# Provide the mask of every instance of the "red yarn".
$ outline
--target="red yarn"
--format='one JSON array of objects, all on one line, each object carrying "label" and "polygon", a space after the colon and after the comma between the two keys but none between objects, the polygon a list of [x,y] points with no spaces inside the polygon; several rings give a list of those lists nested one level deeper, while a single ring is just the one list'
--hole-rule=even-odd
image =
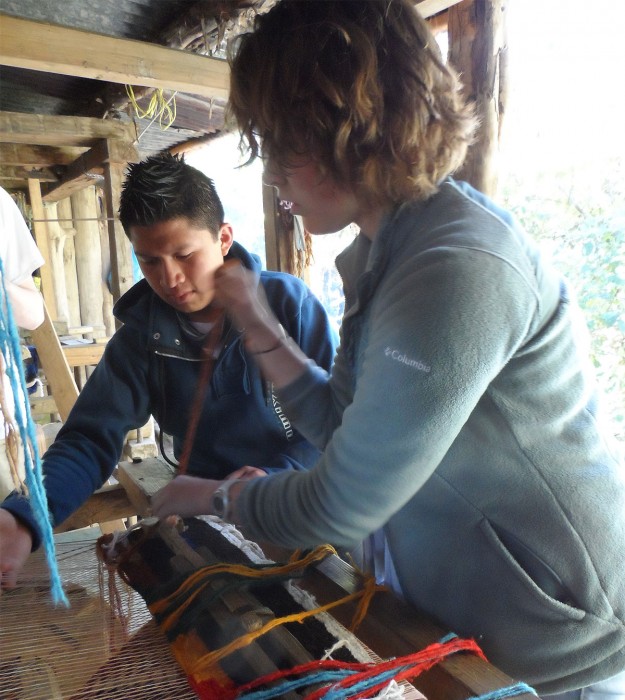
[{"label": "red yarn", "polygon": [[[408,666],[408,668],[399,671],[393,678],[397,681],[405,680],[416,677],[452,654],[462,651],[471,651],[486,661],[484,654],[473,639],[461,639],[456,637],[444,643],[435,643],[416,653],[370,665],[368,669],[360,673],[354,674],[331,684],[332,689],[345,688],[380,674],[385,671]],[[388,679],[380,683],[352,696],[350,700],[356,700],[383,689],[388,683]],[[306,696],[305,700],[320,700],[329,688],[324,687]]]},{"label": "red yarn", "polygon": [[226,686],[214,679],[208,679],[200,681],[196,681],[192,676],[187,676],[188,682],[200,700],[233,700],[239,695],[239,690],[231,680]]},{"label": "red yarn", "polygon": [[[474,640],[454,637],[450,641],[434,643],[419,652],[377,663],[350,663],[330,659],[314,661],[291,668],[277,671],[255,679],[248,683],[238,687],[236,695],[239,696],[260,686],[268,685],[283,678],[324,670],[337,669],[353,670],[357,672],[331,684],[332,689],[348,687],[392,669],[399,669],[394,679],[398,681],[416,677],[452,654],[463,651],[471,652],[486,660],[482,651]],[[388,679],[353,696],[352,700],[356,700],[381,690],[388,684]],[[328,689],[327,685],[306,696],[305,700],[321,700]],[[221,700],[227,700],[223,695]]]}]

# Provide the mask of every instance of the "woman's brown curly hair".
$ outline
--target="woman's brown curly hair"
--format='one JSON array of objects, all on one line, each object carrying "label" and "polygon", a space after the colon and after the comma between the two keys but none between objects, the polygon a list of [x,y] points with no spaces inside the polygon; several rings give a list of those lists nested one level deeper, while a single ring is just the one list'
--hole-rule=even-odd
[{"label": "woman's brown curly hair", "polygon": [[428,27],[409,0],[281,0],[269,13],[257,16],[254,32],[242,35],[230,50],[231,82],[228,115],[237,123],[252,160],[262,152],[287,170],[291,154],[311,154],[339,184],[347,185],[369,200],[384,203],[426,198],[435,192],[441,180],[462,164],[475,127],[472,109],[463,100],[456,74],[443,63],[435,40]]}]

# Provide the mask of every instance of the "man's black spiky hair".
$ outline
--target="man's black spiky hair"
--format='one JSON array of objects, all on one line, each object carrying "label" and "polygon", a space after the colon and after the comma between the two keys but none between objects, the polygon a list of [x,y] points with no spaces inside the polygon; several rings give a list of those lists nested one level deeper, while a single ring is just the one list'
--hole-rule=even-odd
[{"label": "man's black spiky hair", "polygon": [[147,158],[141,162],[129,165],[120,198],[119,217],[126,234],[130,236],[131,226],[147,226],[177,218],[187,218],[195,227],[208,229],[217,238],[221,224],[224,222],[224,210],[212,180],[203,173],[186,163],[183,156],[175,156],[169,153],[163,153]]}]

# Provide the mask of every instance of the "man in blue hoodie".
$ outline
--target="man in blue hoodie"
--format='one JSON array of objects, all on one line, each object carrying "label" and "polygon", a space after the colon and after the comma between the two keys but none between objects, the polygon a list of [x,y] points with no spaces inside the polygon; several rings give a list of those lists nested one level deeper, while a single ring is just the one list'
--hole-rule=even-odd
[{"label": "man in blue hoodie", "polygon": [[[224,221],[224,210],[210,178],[171,154],[161,154],[129,167],[121,198],[119,216],[145,277],[117,302],[113,313],[124,324],[109,341],[101,361],[83,389],[72,412],[42,462],[53,526],[62,522],[108,479],[120,458],[125,435],[154,416],[162,432],[173,436],[174,455],[181,458],[202,369],[206,362],[215,363],[199,414],[192,447],[184,459],[188,474],[214,479],[256,476],[286,469],[308,469],[320,455],[293,427],[241,339],[241,333],[213,303],[215,270],[229,260],[255,272],[258,286],[289,336],[296,340],[306,354],[328,370],[335,353],[335,336],[323,307],[301,280],[285,273],[261,271],[259,260],[234,241],[232,227]],[[0,569],[5,587],[11,585],[32,548],[39,546],[40,535],[27,498],[15,492],[0,507]],[[210,345],[213,357],[206,358],[206,346]]]}]

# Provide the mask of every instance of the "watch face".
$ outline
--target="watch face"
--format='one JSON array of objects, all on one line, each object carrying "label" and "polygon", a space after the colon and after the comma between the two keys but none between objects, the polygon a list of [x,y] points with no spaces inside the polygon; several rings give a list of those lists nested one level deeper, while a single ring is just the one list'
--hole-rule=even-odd
[{"label": "watch face", "polygon": [[224,499],[222,493],[218,490],[214,493],[213,500],[213,510],[216,515],[221,516],[223,515],[225,507]]}]

